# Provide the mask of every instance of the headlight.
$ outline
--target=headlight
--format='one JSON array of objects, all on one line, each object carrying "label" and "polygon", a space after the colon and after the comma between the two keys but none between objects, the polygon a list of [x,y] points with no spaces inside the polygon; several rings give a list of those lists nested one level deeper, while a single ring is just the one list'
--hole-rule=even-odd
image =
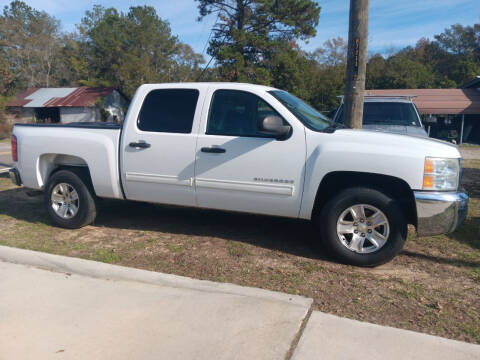
[{"label": "headlight", "polygon": [[423,189],[426,190],[435,190],[440,191],[457,190],[459,181],[460,163],[460,159],[456,158],[438,158],[426,157],[424,166]]}]

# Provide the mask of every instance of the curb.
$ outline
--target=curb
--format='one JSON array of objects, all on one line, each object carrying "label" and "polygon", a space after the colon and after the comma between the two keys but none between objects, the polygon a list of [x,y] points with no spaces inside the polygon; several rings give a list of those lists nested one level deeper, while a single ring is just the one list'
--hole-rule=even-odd
[{"label": "curb", "polygon": [[218,283],[206,280],[199,280],[181,276],[150,271],[109,264],[88,260],[44,253],[40,252],[15,248],[4,246],[0,246],[0,261],[8,262],[30,266],[61,273],[68,273],[100,279],[122,281],[132,281],[155,285],[178,288],[186,288],[199,291],[229,294],[253,297],[288,303],[297,306],[304,307],[308,310],[313,303],[313,299],[297,295],[293,295],[267,290],[241,286],[229,283]]}]

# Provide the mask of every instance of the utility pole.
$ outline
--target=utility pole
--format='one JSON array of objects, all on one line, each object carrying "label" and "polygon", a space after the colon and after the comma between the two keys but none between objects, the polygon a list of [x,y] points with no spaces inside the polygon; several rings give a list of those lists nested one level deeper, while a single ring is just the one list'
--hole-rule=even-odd
[{"label": "utility pole", "polygon": [[357,129],[362,128],[366,71],[366,61],[367,53],[369,0],[350,0],[349,27],[347,63],[347,74],[344,101],[344,114],[343,116],[345,125],[350,128]]}]

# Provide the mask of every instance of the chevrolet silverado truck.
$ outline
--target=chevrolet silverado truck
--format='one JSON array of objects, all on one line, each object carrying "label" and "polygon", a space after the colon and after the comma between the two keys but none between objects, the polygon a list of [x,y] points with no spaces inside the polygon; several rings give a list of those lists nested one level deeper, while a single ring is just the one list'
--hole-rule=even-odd
[{"label": "chevrolet silverado truck", "polygon": [[234,83],[179,83],[175,84],[148,84],[140,86],[134,96],[123,124],[83,123],[64,125],[30,124],[15,124],[12,137],[12,154],[15,166],[9,174],[16,185],[44,191],[44,206],[54,224],[67,228],[78,228],[94,222],[97,212],[97,198],[107,198],[243,212],[312,220],[316,229],[314,243],[326,248],[342,262],[362,266],[374,266],[392,259],[402,248],[406,239],[408,224],[415,225],[419,237],[451,232],[461,224],[467,214],[468,196],[460,190],[461,156],[457,146],[436,140],[364,130],[355,130],[342,128],[302,101],[285,91],[265,86]]}]

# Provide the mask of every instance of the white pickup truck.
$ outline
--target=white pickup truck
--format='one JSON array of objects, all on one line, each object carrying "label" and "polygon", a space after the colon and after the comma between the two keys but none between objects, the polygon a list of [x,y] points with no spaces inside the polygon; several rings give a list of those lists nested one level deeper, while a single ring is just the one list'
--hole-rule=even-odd
[{"label": "white pickup truck", "polygon": [[15,124],[12,137],[12,155],[15,163],[10,175],[15,184],[44,191],[46,208],[53,222],[61,227],[76,228],[92,223],[97,213],[96,198],[108,198],[245,212],[311,220],[318,226],[318,236],[314,241],[332,252],[340,261],[361,266],[373,266],[390,260],[402,249],[407,235],[407,224],[414,224],[420,237],[454,231],[461,223],[467,214],[468,196],[459,190],[461,170],[461,156],[456,145],[434,140],[365,130],[355,130],[340,128],[307,104],[288,93],[271,87],[234,83],[143,84],[135,94],[123,125],[105,124],[44,125],[36,124]]}]

